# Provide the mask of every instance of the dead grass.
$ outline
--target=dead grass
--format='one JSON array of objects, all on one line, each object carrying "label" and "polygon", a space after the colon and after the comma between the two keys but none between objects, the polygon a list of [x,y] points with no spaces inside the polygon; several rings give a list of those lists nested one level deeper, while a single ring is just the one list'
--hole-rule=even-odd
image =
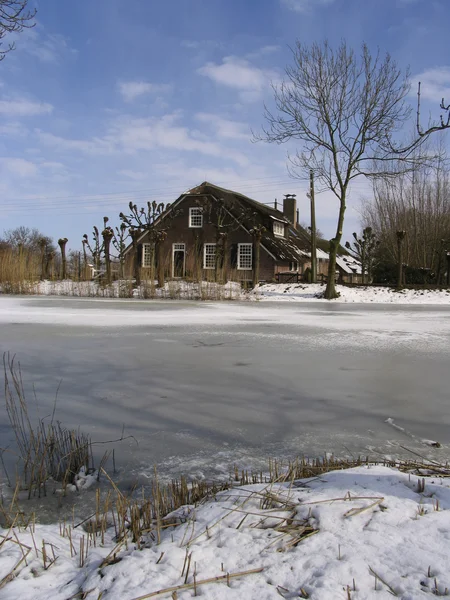
[{"label": "dead grass", "polygon": [[5,353],[3,357],[4,377],[4,389],[6,408],[10,423],[15,435],[18,452],[18,485],[28,490],[28,497],[47,495],[47,482],[51,479],[61,483],[65,493],[67,485],[73,483],[75,477],[83,467],[88,472],[91,452],[91,443],[89,437],[75,430],[69,430],[63,427],[59,422],[55,422],[56,396],[53,412],[48,423],[42,418],[38,419],[37,425],[33,425],[24,392],[20,366],[9,353]]}]

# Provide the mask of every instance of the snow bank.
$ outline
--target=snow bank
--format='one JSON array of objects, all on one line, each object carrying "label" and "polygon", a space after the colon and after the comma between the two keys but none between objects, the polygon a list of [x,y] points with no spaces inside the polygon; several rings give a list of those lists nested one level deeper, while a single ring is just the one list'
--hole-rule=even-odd
[{"label": "snow bank", "polygon": [[45,280],[40,282],[24,284],[23,290],[26,295],[46,295],[82,297],[120,298],[161,299],[180,299],[199,300],[204,299],[219,300],[242,299],[243,295],[240,283],[234,282],[229,282],[223,285],[212,282],[204,281],[200,283],[181,281],[167,281],[163,288],[157,288],[157,281],[143,281],[139,288],[135,288],[130,280],[115,281],[110,286],[102,285],[95,281],[75,281],[71,280],[53,281]]},{"label": "snow bank", "polygon": [[[0,590],[0,600],[34,600],[39,597],[57,600],[79,597],[96,600],[100,597],[124,600],[153,597],[152,592],[181,586],[173,597],[169,591],[156,597],[185,600],[194,596],[194,572],[198,596],[216,600],[266,600],[278,598],[308,598],[318,600],[390,598],[394,595],[406,600],[444,595],[450,588],[450,560],[448,554],[450,535],[450,480],[437,477],[419,477],[381,466],[367,466],[323,474],[317,478],[297,481],[293,484],[247,485],[223,492],[197,507],[186,506],[171,515],[179,525],[162,529],[160,545],[152,533],[145,534],[138,545],[129,541],[118,548],[114,563],[100,568],[100,563],[115,547],[114,528],[110,529],[89,548],[84,566],[80,567],[80,540],[84,534],[81,528],[73,529],[70,537],[60,535],[60,526],[36,526],[33,537],[29,528],[10,531],[4,544],[0,543],[0,578],[5,577],[19,562],[29,547],[29,554],[16,568],[15,577]],[[44,570],[41,549],[44,540],[49,556]],[[216,577],[214,584],[201,582]]]},{"label": "snow bank", "polygon": [[[441,304],[450,305],[450,290],[416,290],[406,289],[398,292],[391,288],[385,287],[350,287],[338,285],[336,287],[341,296],[331,302],[358,303],[378,303],[401,304]],[[265,284],[258,287],[249,294],[253,299],[277,301],[308,302],[314,301],[329,302],[321,297],[326,286],[319,284]]]}]

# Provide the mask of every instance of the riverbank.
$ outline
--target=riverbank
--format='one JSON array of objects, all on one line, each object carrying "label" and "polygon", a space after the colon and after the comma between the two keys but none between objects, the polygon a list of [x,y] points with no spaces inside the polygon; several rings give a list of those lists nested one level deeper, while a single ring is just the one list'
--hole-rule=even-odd
[{"label": "riverbank", "polygon": [[150,519],[146,530],[133,531],[133,514],[122,511],[123,528],[112,506],[126,503],[119,493],[106,511],[101,508],[91,519],[92,533],[88,521],[47,525],[30,524],[5,530],[0,545],[0,600],[33,600],[44,597],[53,600],[110,598],[124,600],[133,600],[157,597],[184,600],[196,595],[217,600],[237,599],[256,600],[307,598],[314,600],[389,598],[393,595],[406,599],[447,595],[450,588],[450,574],[447,548],[450,537],[450,480],[446,469],[434,466],[409,472],[386,466],[366,465],[344,470],[322,473],[318,476],[268,484],[241,485],[211,494],[199,502],[181,507],[160,520]]},{"label": "riverbank", "polygon": [[365,304],[406,304],[450,305],[450,289],[435,290],[419,289],[403,289],[398,292],[395,288],[380,286],[353,287],[342,285],[335,286],[340,296],[333,300],[326,300],[322,297],[325,289],[325,285],[319,284],[262,284],[250,292],[249,296],[261,301],[300,302],[358,303]]},{"label": "riverbank", "polygon": [[450,289],[403,289],[399,291],[392,287],[380,286],[354,286],[336,285],[339,297],[330,301],[323,298],[325,288],[324,284],[261,284],[252,290],[243,288],[240,283],[231,281],[224,285],[206,281],[199,283],[173,280],[166,282],[162,288],[157,287],[157,282],[145,281],[138,287],[133,286],[133,282],[127,280],[117,281],[108,286],[94,281],[50,281],[47,280],[33,283],[27,282],[18,283],[13,286],[4,285],[0,287],[0,291],[5,295],[11,294],[29,296],[57,296],[81,298],[130,299],[153,300],[232,301],[250,301],[313,302],[378,304],[409,304],[450,305]]}]

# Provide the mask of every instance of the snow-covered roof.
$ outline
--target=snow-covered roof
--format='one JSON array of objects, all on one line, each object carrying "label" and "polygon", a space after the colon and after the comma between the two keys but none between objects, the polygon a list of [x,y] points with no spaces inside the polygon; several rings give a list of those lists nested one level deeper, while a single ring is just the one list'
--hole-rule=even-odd
[{"label": "snow-covered roof", "polygon": [[337,265],[348,274],[362,274],[362,267],[360,262],[356,259],[349,255],[347,256],[337,256],[336,261]]},{"label": "snow-covered roof", "polygon": [[[329,254],[319,248],[316,248],[316,258],[319,259],[327,259],[329,258]],[[311,257],[311,253],[308,251],[301,251],[302,255],[305,256],[309,258]]]}]

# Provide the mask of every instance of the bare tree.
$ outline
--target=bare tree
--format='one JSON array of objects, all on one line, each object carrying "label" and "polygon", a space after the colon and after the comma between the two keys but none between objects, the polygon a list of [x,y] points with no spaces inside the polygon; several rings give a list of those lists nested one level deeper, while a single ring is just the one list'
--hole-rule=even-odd
[{"label": "bare tree", "polygon": [[[376,251],[379,245],[379,240],[377,240],[372,228],[368,226],[364,228],[360,238],[356,232],[353,233],[354,242],[351,243],[347,241],[345,246],[351,255],[360,261],[362,273],[362,283],[371,283],[374,264],[376,259]],[[367,282],[365,277],[367,272]]]},{"label": "bare tree", "polygon": [[309,178],[311,169],[322,188],[333,191],[340,205],[335,236],[330,241],[330,259],[325,297],[331,299],[338,296],[335,286],[336,257],[342,236],[348,191],[352,180],[361,175],[372,177],[387,173],[391,175],[409,170],[419,159],[418,149],[431,132],[448,127],[446,121],[418,133],[406,147],[394,140],[411,116],[411,107],[404,101],[410,89],[408,72],[403,75],[389,54],[372,56],[367,46],[363,44],[361,54],[357,54],[343,41],[337,49],[331,48],[328,42],[307,47],[297,41],[292,51],[294,64],[285,69],[286,78],[280,85],[273,85],[276,113],[265,107],[265,117],[268,125],[256,139],[282,144],[289,141],[300,142],[301,148],[289,158],[291,176]]},{"label": "bare tree", "polygon": [[380,242],[381,261],[387,265],[397,263],[398,256],[397,231],[405,230],[409,233],[403,244],[403,260],[410,268],[426,271],[434,276],[436,283],[440,282],[445,267],[444,252],[450,236],[450,174],[448,166],[445,161],[438,161],[434,169],[418,168],[408,175],[394,178],[375,180],[373,186],[373,198],[364,204],[362,214],[363,224],[372,228]]},{"label": "bare tree", "polygon": [[61,279],[64,280],[66,279],[67,268],[66,251],[66,245],[69,239],[65,238],[61,238],[59,239],[58,240],[58,244],[60,248],[61,254]]},{"label": "bare tree", "polygon": [[[101,258],[104,248],[102,239],[98,228],[94,225],[92,235],[92,242],[90,242],[87,234],[84,234],[82,240],[83,246],[87,247],[92,257],[96,271],[99,273],[101,266]],[[106,226],[106,224],[103,225]]]},{"label": "bare tree", "polygon": [[45,235],[36,228],[32,228],[24,226],[18,226],[18,227],[4,231],[0,239],[0,243],[2,243],[7,247],[18,248],[21,246],[23,250],[34,253],[40,252],[41,244],[41,240],[44,239],[48,250],[55,250],[55,247],[51,238]]},{"label": "bare tree", "polygon": [[228,280],[228,273],[229,269],[228,258],[228,254],[229,234],[239,229],[249,210],[244,209],[234,202],[229,202],[227,206],[222,198],[212,200],[207,198],[198,201],[199,208],[202,208],[204,217],[206,222],[214,227],[215,231],[216,250],[214,278],[217,283],[220,279],[225,284]]},{"label": "bare tree", "polygon": [[127,240],[129,236],[129,232],[126,224],[123,221],[119,227],[115,227],[113,236],[112,241],[113,246],[116,251],[116,257],[119,262],[119,279],[124,279],[125,252],[127,245]]},{"label": "bare tree", "polygon": [[170,204],[158,203],[148,201],[146,207],[139,208],[130,201],[129,206],[130,211],[127,215],[121,212],[119,216],[121,220],[129,229],[133,245],[133,270],[136,281],[136,285],[140,285],[140,272],[138,260],[138,238],[146,231],[149,235],[149,239],[154,245],[154,251],[152,255],[157,262],[158,284],[162,288],[164,285],[165,272],[164,268],[163,245],[167,234],[167,230],[173,218],[180,214],[180,210],[174,211]]},{"label": "bare tree", "polygon": [[252,281],[252,287],[254,288],[258,285],[259,281],[260,263],[260,259],[261,237],[266,228],[262,225],[257,225],[249,231],[252,235],[254,248],[254,261]]},{"label": "bare tree", "polygon": [[110,251],[111,243],[114,237],[114,231],[110,226],[106,226],[109,220],[108,217],[104,217],[104,228],[102,232],[103,244],[103,251],[105,260],[106,274],[106,283],[110,284],[112,280],[111,263],[111,255]]},{"label": "bare tree", "polygon": [[28,0],[0,0],[0,61],[4,59],[5,55],[15,47],[14,42],[9,42],[7,49],[1,49],[2,41],[8,34],[21,32],[26,28],[31,28],[35,26],[34,18],[36,14],[36,9],[30,10],[27,8]]}]

